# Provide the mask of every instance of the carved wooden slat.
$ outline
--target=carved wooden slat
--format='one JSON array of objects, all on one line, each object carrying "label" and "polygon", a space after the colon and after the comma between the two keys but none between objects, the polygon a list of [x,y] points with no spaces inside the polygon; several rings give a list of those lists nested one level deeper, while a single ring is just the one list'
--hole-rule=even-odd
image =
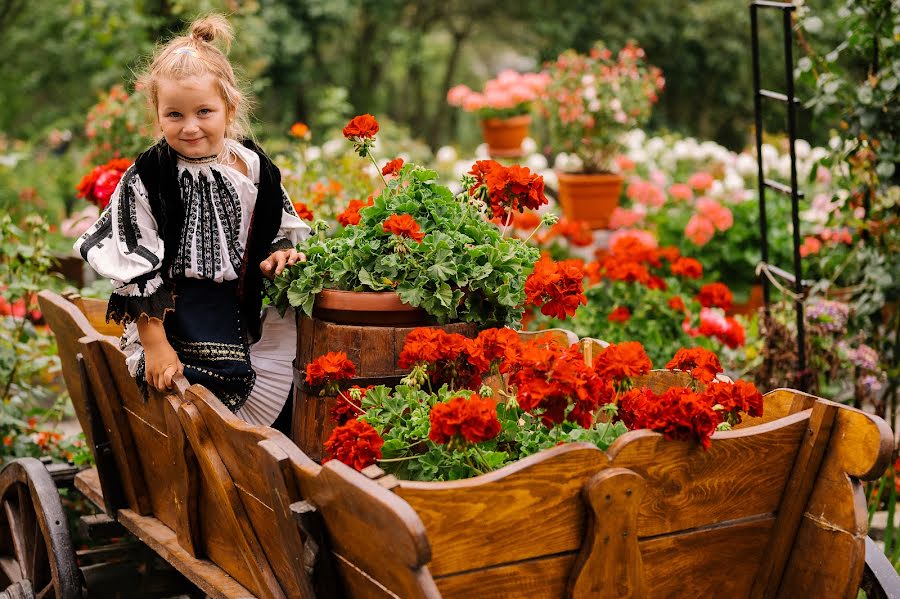
[{"label": "carved wooden slat", "polygon": [[589,507],[589,522],[580,554],[571,572],[568,596],[574,599],[590,598],[603,599],[642,599],[645,595],[645,587],[643,569],[637,534],[637,516],[645,482],[640,476],[625,468],[609,468],[598,473],[585,484],[583,495]]},{"label": "carved wooden slat", "polygon": [[[394,494],[344,464],[332,461],[317,470],[292,460],[293,471],[302,494],[322,515],[329,534],[329,540],[339,568],[352,568],[359,571],[362,577],[371,579],[394,595],[406,599],[420,599],[440,597],[426,563],[431,559],[431,553],[422,522],[408,504]],[[365,593],[358,596],[378,596]]]},{"label": "carved wooden slat", "polygon": [[75,294],[69,294],[65,298],[77,307],[76,308],[83,313],[90,323],[92,327],[98,331],[101,335],[105,335],[113,337],[121,337],[124,327],[118,323],[106,321],[106,315],[108,303],[104,300],[93,298],[85,298]]},{"label": "carved wooden slat", "polygon": [[170,464],[172,471],[172,485],[175,519],[173,528],[178,542],[188,554],[196,558],[203,557],[200,525],[199,506],[200,495],[198,465],[192,449],[183,431],[177,413],[183,401],[183,390],[181,390],[182,398],[177,393],[167,395],[164,399],[167,405],[165,412],[167,431],[169,432],[167,449],[170,457]]}]

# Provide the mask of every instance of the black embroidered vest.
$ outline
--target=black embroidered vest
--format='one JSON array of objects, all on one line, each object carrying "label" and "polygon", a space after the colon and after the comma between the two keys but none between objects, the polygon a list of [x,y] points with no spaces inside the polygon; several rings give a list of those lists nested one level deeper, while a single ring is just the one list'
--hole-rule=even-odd
[{"label": "black embroidered vest", "polygon": [[[258,264],[269,256],[271,247],[280,227],[282,215],[281,175],[279,170],[259,147],[252,140],[243,140],[243,145],[257,154],[260,161],[260,173],[257,199],[250,223],[247,243],[239,276],[238,296],[242,318],[251,337],[258,338],[260,333],[260,313],[262,302],[263,277]],[[178,181],[176,153],[164,139],[137,157],[135,165],[139,176],[147,191],[151,210],[166,248],[178,248],[184,224],[185,213]],[[161,270],[162,277],[168,284],[172,262],[177,252],[166,251]]]}]

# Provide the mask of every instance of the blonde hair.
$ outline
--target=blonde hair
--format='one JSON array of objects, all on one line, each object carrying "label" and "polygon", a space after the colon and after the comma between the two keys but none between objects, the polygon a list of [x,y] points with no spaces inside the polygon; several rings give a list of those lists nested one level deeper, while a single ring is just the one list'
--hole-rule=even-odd
[{"label": "blonde hair", "polygon": [[179,79],[210,74],[216,78],[230,118],[225,131],[226,138],[240,139],[250,135],[249,117],[250,99],[235,75],[234,70],[227,57],[233,37],[233,30],[223,15],[211,14],[200,18],[191,23],[187,35],[178,36],[157,48],[148,67],[137,77],[137,88],[147,95],[154,119],[158,121],[158,81],[163,78]]}]

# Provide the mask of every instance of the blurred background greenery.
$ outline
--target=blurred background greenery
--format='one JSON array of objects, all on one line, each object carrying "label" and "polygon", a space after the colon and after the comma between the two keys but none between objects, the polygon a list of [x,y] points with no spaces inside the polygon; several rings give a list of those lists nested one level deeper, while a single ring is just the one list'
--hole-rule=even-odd
[{"label": "blurred background greenery", "polygon": [[[478,142],[477,120],[446,105],[446,89],[460,82],[476,87],[502,69],[534,70],[569,47],[583,51],[600,38],[615,48],[633,38],[645,48],[649,62],[661,67],[668,83],[649,128],[714,140],[734,150],[749,144],[753,122],[748,10],[745,4],[731,0],[635,0],[624,4],[591,0],[523,0],[512,5],[491,0],[109,0],[0,0],[0,130],[9,138],[34,140],[56,128],[83,135],[84,117],[101,92],[118,83],[130,90],[134,73],[152,52],[155,43],[181,31],[193,17],[213,10],[228,13],[237,33],[231,57],[257,97],[258,134],[281,133],[295,121],[304,121],[320,136],[351,113],[367,112],[389,117],[433,148],[452,141],[473,146]],[[764,15],[761,31],[764,84],[782,90],[784,71],[781,25],[778,15]],[[814,130],[801,118],[801,135],[815,144],[824,143],[828,131]],[[783,130],[783,114],[772,114],[773,130]],[[839,3],[823,0],[816,11],[829,12]]]}]

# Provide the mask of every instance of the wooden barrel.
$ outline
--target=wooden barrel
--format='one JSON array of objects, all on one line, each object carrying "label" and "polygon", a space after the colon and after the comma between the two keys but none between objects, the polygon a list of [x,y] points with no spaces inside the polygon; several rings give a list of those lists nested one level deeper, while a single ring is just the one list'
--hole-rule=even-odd
[{"label": "wooden barrel", "polygon": [[[298,338],[296,358],[294,365],[294,402],[292,420],[292,439],[312,460],[321,461],[324,456],[323,445],[336,426],[329,413],[337,402],[337,397],[321,397],[317,395],[318,389],[310,389],[305,382],[305,368],[312,360],[329,352],[344,351],[356,367],[357,377],[341,383],[342,390],[357,384],[361,387],[383,384],[394,387],[408,371],[397,366],[407,335],[417,327],[371,326],[362,326],[339,323],[298,315]],[[448,332],[474,337],[476,330],[475,325],[463,323],[452,323],[444,326],[434,325]]]}]

